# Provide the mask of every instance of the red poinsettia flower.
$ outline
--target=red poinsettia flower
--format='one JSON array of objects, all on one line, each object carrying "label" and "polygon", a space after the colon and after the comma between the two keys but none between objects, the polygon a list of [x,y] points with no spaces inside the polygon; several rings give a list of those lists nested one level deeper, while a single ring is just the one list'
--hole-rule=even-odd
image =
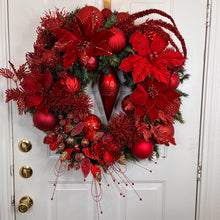
[{"label": "red poinsettia flower", "polygon": [[70,68],[75,62],[78,56],[81,62],[85,67],[92,56],[96,56],[100,55],[107,56],[113,55],[110,49],[106,44],[107,40],[113,35],[109,30],[103,29],[101,31],[97,31],[99,26],[97,26],[95,21],[91,18],[87,19],[85,23],[82,23],[78,17],[75,17],[73,24],[73,33],[65,29],[58,29],[53,31],[54,35],[58,38],[58,43],[63,45],[63,49],[65,53],[64,58],[64,65],[65,69]]},{"label": "red poinsettia flower", "polygon": [[141,116],[146,114],[151,120],[153,122],[158,119],[159,114],[159,110],[167,108],[172,101],[177,98],[181,95],[174,90],[169,88],[168,88],[166,84],[164,83],[158,82],[158,81],[148,77],[144,82],[140,83],[130,96],[129,101],[133,103],[135,106],[135,116]]},{"label": "red poinsettia flower", "polygon": [[[100,165],[105,165],[103,164],[112,165],[120,157],[121,153],[121,148],[119,147],[111,141],[110,140],[108,141],[109,138],[106,138],[105,135],[104,135],[101,141],[98,143],[93,144],[90,148],[83,148],[82,150],[85,154],[88,157],[92,159],[97,160]],[[112,137],[111,140],[113,139]]]},{"label": "red poinsettia flower", "polygon": [[50,107],[49,96],[50,90],[53,83],[53,79],[50,72],[47,70],[44,74],[40,73],[31,73],[26,75],[21,85],[22,85],[23,88],[27,96],[26,101],[27,99],[27,107],[30,108],[34,107],[37,111],[41,111],[47,113]]},{"label": "red poinsettia flower", "polygon": [[173,67],[182,65],[184,61],[184,58],[180,52],[177,52],[172,49],[167,49],[168,41],[164,38],[158,35],[155,35],[152,40],[149,40],[147,36],[137,31],[130,37],[130,43],[132,44],[133,48],[138,54],[129,55],[128,58],[124,59],[121,64],[119,68],[124,71],[127,72],[133,71],[133,79],[135,84],[142,81],[149,75],[156,79],[160,82],[169,83],[170,74],[167,68],[173,68]]}]

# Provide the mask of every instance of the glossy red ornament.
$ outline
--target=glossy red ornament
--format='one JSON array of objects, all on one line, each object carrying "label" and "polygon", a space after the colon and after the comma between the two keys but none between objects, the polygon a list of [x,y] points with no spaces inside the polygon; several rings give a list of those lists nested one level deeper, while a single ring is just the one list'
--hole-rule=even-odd
[{"label": "glossy red ornament", "polygon": [[95,71],[93,70],[97,69],[98,65],[98,59],[95,57],[91,57],[88,62],[86,66],[86,69],[90,72]]},{"label": "glossy red ornament", "polygon": [[85,120],[84,125],[87,131],[88,129],[90,132],[93,131],[98,131],[101,127],[101,120],[95,115],[88,115]]},{"label": "glossy red ornament", "polygon": [[180,79],[177,73],[173,73],[171,77],[170,78],[169,87],[173,89],[176,89],[178,86],[180,82]]},{"label": "glossy red ornament", "polygon": [[95,20],[99,27],[102,27],[104,24],[104,19],[103,15],[100,10],[95,7],[91,6],[86,6],[79,10],[79,11],[76,16],[79,18],[80,18],[81,22],[84,23],[92,16],[95,16]]},{"label": "glossy red ornament", "polygon": [[52,130],[57,124],[57,118],[54,114],[50,112],[46,113],[40,112],[35,112],[33,116],[33,122],[36,127],[41,130],[45,131]]},{"label": "glossy red ornament", "polygon": [[110,67],[110,73],[108,76],[104,74],[102,74],[99,80],[99,90],[102,100],[103,105],[105,112],[107,120],[109,120],[111,116],[112,112],[119,90],[120,86],[120,82],[118,77],[115,71]]},{"label": "glossy red ornament", "polygon": [[117,28],[113,28],[109,30],[114,33],[114,37],[113,35],[108,41],[108,44],[109,48],[113,51],[111,52],[117,53],[121,52],[124,48],[126,45],[126,37],[124,33],[124,32]]},{"label": "glossy red ornament", "polygon": [[154,147],[152,142],[151,141],[145,142],[147,141],[143,141],[141,142],[140,142],[134,145],[131,149],[132,154],[137,158],[140,159],[145,159],[151,156],[153,152]]}]

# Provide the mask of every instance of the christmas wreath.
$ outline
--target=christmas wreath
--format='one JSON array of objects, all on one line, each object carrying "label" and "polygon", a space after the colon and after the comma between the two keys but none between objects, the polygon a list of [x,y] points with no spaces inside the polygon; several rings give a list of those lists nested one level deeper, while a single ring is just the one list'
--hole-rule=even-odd
[{"label": "christmas wreath", "polygon": [[[33,116],[33,123],[37,128],[46,132],[43,142],[48,145],[51,151],[61,154],[56,165],[56,175],[60,176],[65,169],[81,169],[85,178],[91,171],[94,183],[100,185],[99,183],[104,175],[109,173],[114,181],[114,172],[121,173],[122,179],[124,174],[118,164],[125,165],[130,160],[150,159],[154,156],[159,157],[158,144],[175,144],[173,123],[177,120],[183,122],[180,111],[181,97],[187,95],[176,88],[189,76],[182,71],[187,54],[184,40],[178,30],[172,17],[162,11],[154,9],[147,10],[133,14],[122,12],[112,11],[106,8],[101,11],[93,6],[85,6],[84,8],[68,13],[64,11],[47,12],[41,19],[41,24],[37,29],[37,39],[34,45],[34,52],[26,53],[26,63],[20,66],[17,71],[11,62],[11,70],[2,68],[0,74],[5,77],[11,79],[15,82],[16,87],[6,91],[6,102],[12,100],[17,102],[19,114],[30,112]],[[93,86],[97,82],[108,124],[104,124],[97,115],[91,113],[92,101],[85,89],[90,82]],[[130,89],[130,93],[120,102],[122,111],[112,116],[112,112],[122,83]],[[165,18],[168,22],[148,18],[152,14],[156,14]],[[147,16],[146,22],[139,24],[134,24],[135,19]],[[98,202],[100,196],[93,195],[94,199]],[[127,184],[132,183],[125,177]],[[180,42],[178,47],[176,40]]]}]

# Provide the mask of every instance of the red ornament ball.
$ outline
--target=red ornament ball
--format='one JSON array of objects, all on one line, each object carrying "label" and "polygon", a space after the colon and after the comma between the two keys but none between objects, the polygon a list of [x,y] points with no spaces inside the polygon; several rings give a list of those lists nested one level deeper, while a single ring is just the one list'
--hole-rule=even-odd
[{"label": "red ornament ball", "polygon": [[108,45],[110,49],[111,49],[113,53],[118,53],[122,51],[126,45],[126,37],[123,31],[117,28],[113,28],[109,30],[113,33],[114,33],[114,37],[113,35],[108,41]]},{"label": "red ornament ball", "polygon": [[91,132],[92,131],[98,131],[101,127],[101,120],[95,115],[88,115],[85,120],[85,128]]},{"label": "red ornament ball", "polygon": [[79,10],[79,11],[76,16],[77,17],[80,19],[83,24],[85,24],[86,21],[90,18],[94,16],[96,24],[98,24],[99,28],[103,26],[104,24],[104,19],[103,15],[100,10],[95,7],[91,6],[86,6]]},{"label": "red ornament ball", "polygon": [[134,145],[131,149],[132,154],[137,158],[140,159],[145,159],[151,156],[153,152],[154,147],[152,142],[151,141],[145,142],[147,141],[142,141],[144,142],[140,142]]},{"label": "red ornament ball", "polygon": [[47,114],[42,112],[35,112],[33,116],[33,122],[36,127],[41,130],[45,131],[52,130],[57,124],[57,118],[53,113],[49,112]]},{"label": "red ornament ball", "polygon": [[169,87],[172,89],[176,89],[178,86],[180,82],[180,79],[177,73],[173,73],[170,79]]},{"label": "red ornament ball", "polygon": [[97,69],[98,65],[98,59],[95,57],[90,57],[90,58],[86,66],[87,70],[90,72],[95,71],[93,70]]}]

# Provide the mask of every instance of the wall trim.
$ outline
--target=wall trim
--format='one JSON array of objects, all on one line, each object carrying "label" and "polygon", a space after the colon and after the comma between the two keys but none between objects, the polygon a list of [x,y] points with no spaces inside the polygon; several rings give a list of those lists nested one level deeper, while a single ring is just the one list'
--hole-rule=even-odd
[{"label": "wall trim", "polygon": [[218,16],[220,13],[220,2],[217,0],[207,0],[208,4],[210,4],[211,8],[211,20],[207,37],[207,47],[205,57],[204,82],[203,109],[201,132],[201,141],[200,139],[201,149],[202,173],[200,187],[198,193],[198,201],[197,220],[213,220],[220,219],[220,172],[220,149],[219,145],[220,141],[220,75],[220,65],[219,61],[220,53],[220,17]]},{"label": "wall trim", "polygon": [[[15,220],[14,207],[11,203],[14,193],[14,184],[13,175],[11,175],[11,165],[13,164],[13,160],[12,141],[11,112],[11,108],[9,104],[5,104],[5,98],[4,91],[8,88],[8,84],[7,80],[2,77],[0,79],[0,110],[1,114],[0,119],[0,137],[1,135],[0,142],[0,180],[1,178],[0,185],[0,219],[5,220]],[[9,40],[8,17],[8,0],[1,0],[0,3],[0,67],[8,67],[9,53],[10,49],[9,48]]]}]

